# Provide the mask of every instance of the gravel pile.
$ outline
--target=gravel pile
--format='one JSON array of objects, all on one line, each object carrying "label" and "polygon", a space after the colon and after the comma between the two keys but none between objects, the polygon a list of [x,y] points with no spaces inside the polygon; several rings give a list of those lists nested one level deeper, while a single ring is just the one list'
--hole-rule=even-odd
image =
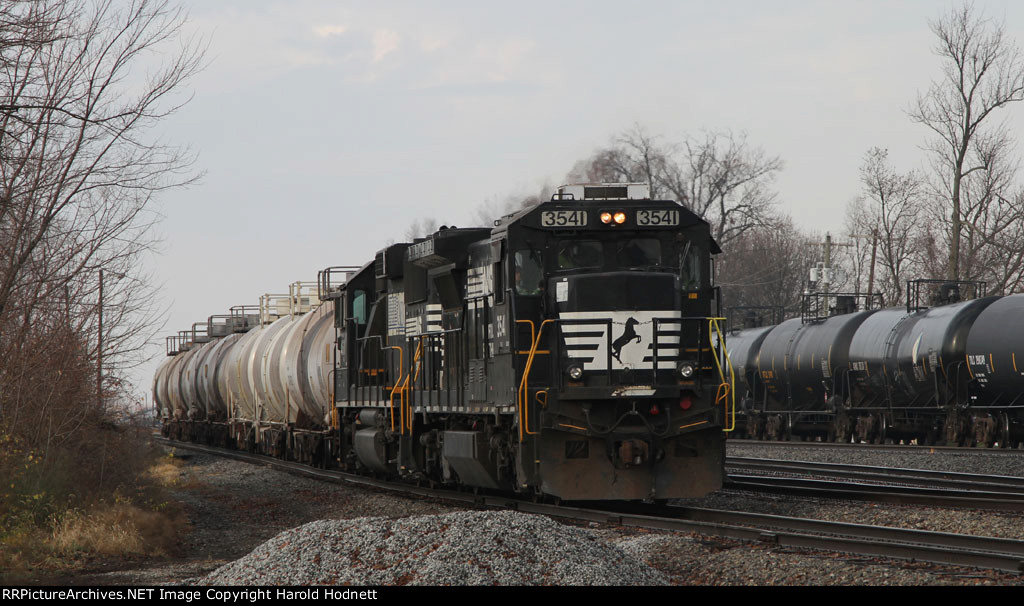
[{"label": "gravel pile", "polygon": [[197,584],[228,585],[509,585],[665,585],[668,581],[664,575],[647,565],[636,552],[630,555],[590,530],[559,524],[546,517],[507,511],[490,512],[464,512],[393,519],[370,517],[347,520],[321,520],[281,533],[242,558],[220,568],[203,578],[194,580]]}]

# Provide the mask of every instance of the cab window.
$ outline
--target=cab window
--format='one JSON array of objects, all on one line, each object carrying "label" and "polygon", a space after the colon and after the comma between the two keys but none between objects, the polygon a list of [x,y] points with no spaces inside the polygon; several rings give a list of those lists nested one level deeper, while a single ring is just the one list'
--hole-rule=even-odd
[{"label": "cab window", "polygon": [[600,242],[593,240],[572,240],[559,243],[558,250],[558,270],[576,269],[599,268],[603,265],[603,249]]},{"label": "cab window", "polygon": [[682,253],[680,259],[680,285],[683,290],[699,290],[701,286],[701,259],[700,248],[687,244]]},{"label": "cab window", "polygon": [[536,295],[540,294],[543,276],[543,264],[541,252],[536,250],[526,249],[514,252],[515,266],[515,288],[517,295]]},{"label": "cab window", "polygon": [[618,267],[640,267],[661,265],[661,242],[654,238],[633,238],[616,243],[616,262]]},{"label": "cab window", "polygon": [[359,326],[366,324],[367,319],[366,304],[366,296],[365,292],[360,290],[355,292],[353,299],[353,312],[352,316],[355,318],[356,322]]}]

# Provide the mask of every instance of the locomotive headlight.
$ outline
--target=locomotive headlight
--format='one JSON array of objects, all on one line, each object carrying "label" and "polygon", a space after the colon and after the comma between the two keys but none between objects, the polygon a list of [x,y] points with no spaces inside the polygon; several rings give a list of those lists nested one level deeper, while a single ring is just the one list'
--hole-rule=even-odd
[{"label": "locomotive headlight", "polygon": [[567,367],[567,374],[573,381],[577,381],[581,380],[583,374],[583,370],[581,366],[574,364]]},{"label": "locomotive headlight", "polygon": [[613,219],[612,213],[608,212],[602,212],[600,215],[601,222],[605,224],[610,224]]},{"label": "locomotive headlight", "polygon": [[626,214],[620,211],[614,213],[613,217],[614,223],[620,225],[624,223],[626,219]]},{"label": "locomotive headlight", "polygon": [[678,370],[680,376],[685,379],[689,379],[693,377],[695,371],[695,367],[693,363],[688,361],[680,363]]}]

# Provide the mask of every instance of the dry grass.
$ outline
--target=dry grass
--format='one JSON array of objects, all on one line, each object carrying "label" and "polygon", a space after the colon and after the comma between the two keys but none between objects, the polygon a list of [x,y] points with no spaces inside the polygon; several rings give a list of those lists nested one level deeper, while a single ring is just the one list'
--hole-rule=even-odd
[{"label": "dry grass", "polygon": [[185,464],[184,460],[177,458],[172,451],[153,465],[147,470],[146,475],[155,485],[163,488],[196,489],[200,488],[203,484]]},{"label": "dry grass", "polygon": [[98,508],[88,515],[73,510],[55,520],[50,539],[51,546],[55,553],[65,556],[127,557],[132,556],[164,556],[172,552],[177,542],[178,536],[184,525],[182,519],[171,512],[145,510],[130,504],[116,504],[112,506]]},{"label": "dry grass", "polygon": [[156,462],[148,471],[133,498],[126,497],[116,490],[112,501],[98,500],[52,513],[46,523],[33,524],[28,517],[15,528],[0,529],[0,581],[19,578],[32,570],[45,570],[71,573],[95,560],[152,558],[172,555],[178,547],[180,538],[187,530],[188,522],[180,506],[167,500],[165,487],[181,486],[180,461],[167,457]]},{"label": "dry grass", "polygon": [[169,455],[155,464],[148,470],[147,475],[158,485],[164,487],[173,487],[178,485],[182,482],[181,473],[182,462]]}]

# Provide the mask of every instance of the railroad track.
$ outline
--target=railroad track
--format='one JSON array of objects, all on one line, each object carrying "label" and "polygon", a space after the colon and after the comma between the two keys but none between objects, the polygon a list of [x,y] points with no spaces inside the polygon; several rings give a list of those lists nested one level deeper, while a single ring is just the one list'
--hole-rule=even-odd
[{"label": "railroad track", "polygon": [[871,481],[950,488],[966,491],[983,491],[1024,494],[1024,477],[1005,476],[900,468],[890,468],[862,465],[783,460],[743,457],[727,457],[726,466],[730,468],[773,473],[784,473],[847,478],[867,482]]},{"label": "railroad track", "polygon": [[839,442],[754,440],[734,438],[727,439],[727,445],[746,446],[761,446],[777,448],[845,448],[860,449],[918,451],[941,452],[978,453],[992,455],[1002,454],[1006,456],[1021,457],[1024,445],[1018,449],[1006,447],[972,447],[933,445],[892,444],[872,444]]},{"label": "railroad track", "polygon": [[[725,462],[730,471],[725,487],[731,489],[756,491],[807,497],[858,500],[907,505],[983,509],[1012,512],[1024,512],[1024,478],[908,469],[871,467],[857,465],[757,459],[730,457]],[[767,474],[785,474],[781,475],[744,475],[735,472],[739,469]],[[847,481],[835,481],[830,478],[845,478]]]},{"label": "railroad track", "polygon": [[317,469],[268,457],[158,439],[164,445],[228,457],[328,481],[343,482],[458,502],[473,506],[510,509],[570,520],[690,533],[777,546],[856,554],[862,556],[895,558],[1016,573],[1024,571],[1024,541],[1017,540],[843,523],[751,513],[678,506],[625,503],[568,506],[520,499],[506,495],[473,494],[430,487],[398,484],[336,471]]}]

